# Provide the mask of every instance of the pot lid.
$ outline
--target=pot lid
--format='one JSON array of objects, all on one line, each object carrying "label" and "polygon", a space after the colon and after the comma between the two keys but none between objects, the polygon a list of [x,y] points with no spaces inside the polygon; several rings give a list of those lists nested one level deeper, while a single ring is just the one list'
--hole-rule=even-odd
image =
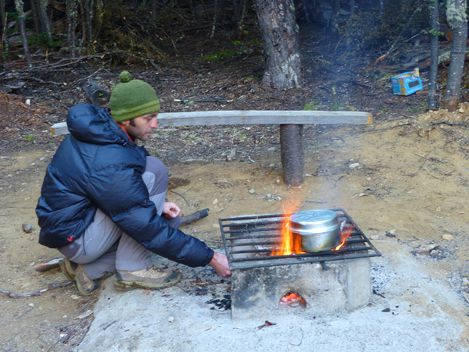
[{"label": "pot lid", "polygon": [[336,219],[337,215],[335,211],[327,209],[320,209],[316,210],[307,210],[298,212],[291,215],[290,220],[293,225],[297,225],[300,227],[309,227],[325,225],[331,225],[336,223]]}]

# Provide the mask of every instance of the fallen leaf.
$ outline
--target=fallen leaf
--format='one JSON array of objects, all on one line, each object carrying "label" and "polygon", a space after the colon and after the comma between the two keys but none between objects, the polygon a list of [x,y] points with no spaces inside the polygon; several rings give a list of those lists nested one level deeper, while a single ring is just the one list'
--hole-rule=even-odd
[{"label": "fallen leaf", "polygon": [[276,323],[273,323],[266,320],[267,321],[263,322],[265,323],[257,327],[257,329],[261,329],[266,327],[270,327],[271,326],[276,325]]}]

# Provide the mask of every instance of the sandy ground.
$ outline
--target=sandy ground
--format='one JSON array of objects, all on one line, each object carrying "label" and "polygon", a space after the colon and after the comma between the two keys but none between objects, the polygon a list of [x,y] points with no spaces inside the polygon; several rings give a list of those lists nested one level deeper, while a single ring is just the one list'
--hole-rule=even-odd
[{"label": "sandy ground", "polygon": [[[235,324],[229,321],[229,313],[210,310],[206,297],[189,294],[177,287],[158,292],[137,291],[123,294],[113,292],[109,281],[104,292],[90,298],[80,298],[73,287],[50,290],[37,297],[18,299],[0,296],[0,349],[6,351],[68,351],[78,346],[91,320],[95,319],[79,350],[87,351],[92,346],[101,346],[104,351],[159,350],[178,351],[192,349],[196,351],[222,348],[226,350],[263,350],[284,344],[286,350],[303,350],[307,345],[323,351],[332,349],[331,340],[338,351],[384,350],[445,351],[462,351],[467,347],[469,275],[468,259],[469,205],[469,161],[467,128],[439,122],[439,116],[429,116],[416,120],[392,121],[369,127],[315,129],[311,127],[305,130],[305,183],[300,189],[289,188],[282,184],[278,144],[266,149],[263,154],[232,161],[180,162],[171,166],[172,175],[185,178],[190,182],[171,191],[168,196],[188,212],[207,207],[211,209],[209,217],[183,229],[217,247],[221,247],[218,218],[237,215],[281,212],[286,204],[303,209],[343,207],[385,255],[374,261],[375,265],[381,265],[390,276],[383,298],[374,294],[371,305],[346,316],[324,317],[317,321],[305,316],[283,317],[274,326],[257,329],[265,320]],[[0,212],[0,252],[1,288],[14,292],[33,291],[64,279],[57,270],[41,274],[32,269],[33,264],[58,254],[37,244],[37,228],[34,209],[45,167],[54,151],[50,150],[0,154],[2,205]],[[162,150],[157,138],[148,145],[152,151]],[[34,224],[32,233],[24,233],[22,223]],[[186,279],[197,272],[184,268]],[[464,113],[445,121],[458,121]],[[213,276],[213,286],[217,287],[217,278]],[[390,313],[381,312],[385,308],[392,308]],[[161,131],[163,135],[178,131]],[[370,335],[375,339],[370,348]],[[165,152],[159,155],[165,160]]]}]

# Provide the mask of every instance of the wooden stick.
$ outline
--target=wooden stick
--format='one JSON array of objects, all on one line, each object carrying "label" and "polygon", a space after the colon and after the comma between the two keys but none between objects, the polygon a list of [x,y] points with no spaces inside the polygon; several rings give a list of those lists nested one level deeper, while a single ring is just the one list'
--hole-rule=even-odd
[{"label": "wooden stick", "polygon": [[49,290],[59,288],[66,287],[72,285],[72,281],[64,281],[62,282],[55,282],[48,284],[46,288],[39,289],[34,291],[26,292],[14,292],[4,289],[0,288],[0,294],[10,298],[16,298],[14,299],[24,298],[28,298],[43,295],[41,294]]}]

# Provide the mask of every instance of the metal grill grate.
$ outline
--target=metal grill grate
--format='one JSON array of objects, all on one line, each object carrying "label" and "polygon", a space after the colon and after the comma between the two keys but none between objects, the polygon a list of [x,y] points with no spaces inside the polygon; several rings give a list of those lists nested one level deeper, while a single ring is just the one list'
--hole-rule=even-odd
[{"label": "metal grill grate", "polygon": [[219,219],[222,238],[229,261],[231,269],[243,269],[281,265],[299,264],[303,263],[320,262],[380,256],[382,255],[373,245],[351,218],[343,209],[331,209],[336,212],[340,222],[346,220],[346,226],[353,229],[350,236],[340,251],[330,251],[279,256],[271,254],[272,250],[277,247],[281,237],[281,229],[282,221],[290,214],[275,214],[251,215]]}]

